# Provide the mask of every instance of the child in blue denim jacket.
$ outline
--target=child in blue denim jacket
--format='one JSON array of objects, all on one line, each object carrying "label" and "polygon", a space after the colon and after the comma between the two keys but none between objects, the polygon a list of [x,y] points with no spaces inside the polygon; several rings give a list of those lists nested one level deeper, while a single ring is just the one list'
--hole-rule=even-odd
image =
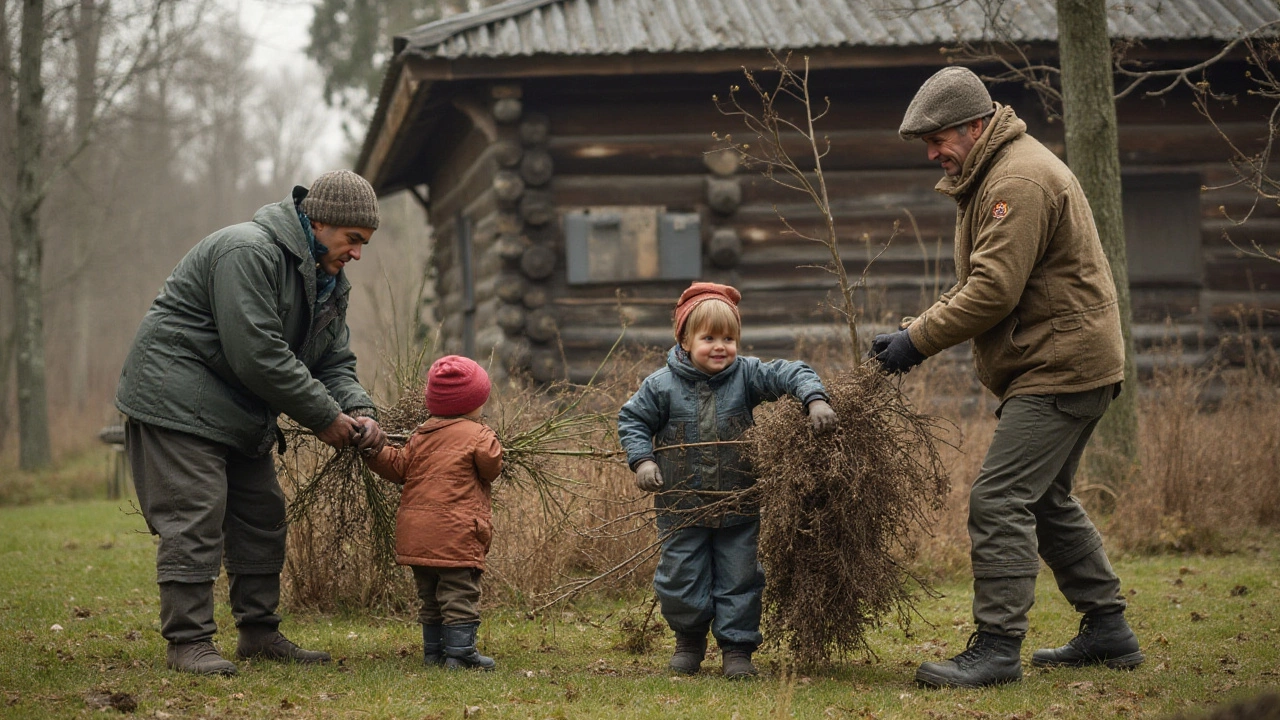
[{"label": "child in blue denim jacket", "polygon": [[663,616],[676,635],[676,649],[669,666],[672,671],[691,675],[697,673],[706,651],[709,628],[721,649],[724,675],[733,679],[757,674],[750,657],[762,641],[760,626],[764,573],[757,557],[759,517],[754,507],[708,508],[724,495],[699,495],[700,491],[718,493],[750,487],[754,482],[738,444],[706,444],[737,440],[753,424],[752,411],[758,404],[790,394],[806,407],[814,430],[822,433],[834,428],[837,420],[818,375],[804,362],[738,357],[736,347],[741,334],[740,294],[734,287],[696,281],[681,296],[675,311],[676,344],[668,353],[666,366],[650,375],[619,412],[619,436],[640,489],[656,493],[657,525],[663,545],[654,583]]}]

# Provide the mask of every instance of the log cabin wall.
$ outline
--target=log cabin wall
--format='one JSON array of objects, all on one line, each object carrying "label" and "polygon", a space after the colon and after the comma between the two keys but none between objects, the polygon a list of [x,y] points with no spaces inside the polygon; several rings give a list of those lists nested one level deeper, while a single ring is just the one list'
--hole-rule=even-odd
[{"label": "log cabin wall", "polygon": [[546,307],[548,295],[543,282],[554,272],[557,264],[550,239],[555,216],[548,187],[553,169],[546,147],[548,121],[545,116],[525,109],[518,82],[455,87],[449,101],[456,110],[450,130],[441,133],[439,145],[449,148],[432,178],[429,212],[436,230],[432,261],[438,300],[436,311],[442,353],[464,354],[486,363],[499,377],[508,372],[528,372],[543,383],[564,375],[557,344],[558,326],[554,314]]},{"label": "log cabin wall", "polygon": [[[689,279],[569,284],[566,260],[564,214],[585,208],[651,206],[699,217],[703,279],[736,285],[743,293],[744,351],[766,357],[789,356],[805,341],[844,340],[846,331],[829,304],[838,300],[835,277],[816,267],[828,259],[826,247],[788,232],[779,215],[802,233],[817,232],[820,217],[809,199],[717,154],[712,131],[746,140],[740,120],[720,114],[711,96],[725,97],[740,74],[536,78],[457,89],[456,140],[431,181],[431,209],[438,242],[434,258],[444,350],[498,358],[500,370],[527,372],[540,381],[588,378],[626,325],[628,343],[670,346],[672,306]],[[1280,265],[1246,256],[1224,239],[1224,230],[1241,246],[1280,242],[1280,214],[1274,204],[1261,206],[1245,228],[1234,228],[1218,208],[1240,216],[1253,198],[1241,187],[1199,192],[1199,187],[1229,184],[1234,176],[1225,145],[1181,92],[1162,99],[1127,98],[1118,105],[1135,322],[1141,365],[1150,365],[1149,347],[1177,338],[1192,355],[1207,349],[1222,329],[1233,330],[1240,307],[1252,308],[1265,333],[1280,330],[1275,314],[1255,311],[1280,308]],[[831,111],[817,125],[832,144],[823,164],[848,274],[867,279],[858,296],[864,336],[921,311],[954,282],[952,251],[955,205],[931,189],[941,175],[919,143],[901,142],[895,129],[916,88],[936,67],[816,71],[810,81],[817,95],[831,97]],[[1033,135],[1062,155],[1061,126],[1046,119],[1037,99],[1016,87],[994,87],[995,100],[1013,105]],[[1215,110],[1231,137],[1246,141],[1265,134],[1258,107],[1245,102]],[[458,232],[470,233],[473,302],[468,304]]]}]

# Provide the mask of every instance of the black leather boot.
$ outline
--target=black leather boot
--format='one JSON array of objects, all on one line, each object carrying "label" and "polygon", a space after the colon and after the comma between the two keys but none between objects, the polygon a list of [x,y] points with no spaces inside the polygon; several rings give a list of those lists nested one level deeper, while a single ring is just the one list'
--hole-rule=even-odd
[{"label": "black leather boot", "polygon": [[446,669],[478,668],[488,671],[495,669],[496,663],[492,658],[481,655],[476,648],[476,641],[479,622],[458,625],[443,625],[443,649],[445,657],[445,665]]},{"label": "black leather boot", "polygon": [[1137,639],[1121,611],[1102,614],[1087,614],[1082,617],[1077,635],[1061,647],[1035,650],[1031,663],[1035,667],[1078,667],[1101,664],[1113,669],[1134,669],[1145,660]]},{"label": "black leather boot", "polygon": [[925,687],[965,687],[974,688],[1019,681],[1022,675],[1020,657],[1022,638],[995,634],[979,631],[970,636],[966,650],[947,661],[922,663],[916,674],[916,684]]},{"label": "black leather boot", "polygon": [[705,632],[701,634],[681,633],[677,631],[675,649],[668,666],[671,671],[685,675],[694,675],[699,671],[701,663],[705,657],[707,646],[707,638]]},{"label": "black leather boot", "polygon": [[428,666],[439,666],[445,663],[443,652],[443,631],[440,623],[422,625],[424,662]]}]

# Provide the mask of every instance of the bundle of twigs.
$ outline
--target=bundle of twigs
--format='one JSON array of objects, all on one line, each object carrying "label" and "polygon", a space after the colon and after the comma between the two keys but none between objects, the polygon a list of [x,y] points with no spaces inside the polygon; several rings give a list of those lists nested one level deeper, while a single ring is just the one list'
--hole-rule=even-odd
[{"label": "bundle of twigs", "polygon": [[785,648],[801,664],[817,663],[859,649],[869,652],[865,634],[892,612],[904,626],[910,621],[915,588],[924,588],[902,565],[914,553],[913,531],[924,526],[929,513],[942,507],[949,480],[939,457],[937,420],[913,411],[895,382],[866,364],[827,382],[830,401],[839,418],[839,428],[830,435],[814,435],[797,403],[783,402],[771,404],[748,435],[750,457],[758,479],[754,497],[759,501],[761,516],[759,554],[766,571],[763,630],[770,642]]},{"label": "bundle of twigs", "polygon": [[291,495],[288,516],[291,528],[285,574],[289,585],[291,604],[328,611],[343,606],[386,609],[403,608],[411,597],[410,585],[394,564],[395,510],[399,502],[400,487],[381,480],[366,467],[358,452],[350,449],[335,452],[302,428],[292,427],[285,431],[290,449],[280,463],[282,484]]},{"label": "bundle of twigs", "polygon": [[[312,542],[327,546],[321,555],[340,565],[356,554],[373,564],[386,580],[375,578],[372,585],[395,584],[395,517],[400,495],[399,486],[383,480],[370,471],[360,453],[353,449],[330,451],[305,430],[295,427],[285,432],[291,451],[284,468],[291,492],[289,522],[325,526],[322,533],[310,533]],[[598,438],[612,431],[612,415],[582,409],[590,387],[542,395],[517,391],[509,402],[497,392],[486,414],[504,450],[503,471],[495,485],[495,501],[500,503],[505,494],[530,491],[538,497],[543,513],[555,524],[567,517],[578,480],[565,472],[563,460],[574,458],[615,462],[617,453],[598,449]],[[392,444],[403,445],[417,427],[431,418],[422,401],[422,383],[404,388],[397,404],[380,412],[380,424]],[[365,590],[349,602],[375,602],[386,594],[381,590]]]}]

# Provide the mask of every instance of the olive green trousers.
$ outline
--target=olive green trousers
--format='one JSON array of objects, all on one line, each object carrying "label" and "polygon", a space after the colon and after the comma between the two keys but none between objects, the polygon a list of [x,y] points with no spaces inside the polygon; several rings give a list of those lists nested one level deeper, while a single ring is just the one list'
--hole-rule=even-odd
[{"label": "olive green trousers", "polygon": [[1114,395],[1114,385],[1080,393],[1018,396],[1007,400],[1000,409],[998,426],[978,477],[971,491],[968,524],[974,580],[973,615],[979,630],[1002,635],[1024,637],[1028,626],[1027,614],[1035,600],[1035,582],[1042,558],[1053,572],[1060,590],[1079,613],[1122,611],[1126,604],[1119,591],[1120,583],[1105,554],[1100,534],[1072,492],[1074,477],[1087,442]]}]

